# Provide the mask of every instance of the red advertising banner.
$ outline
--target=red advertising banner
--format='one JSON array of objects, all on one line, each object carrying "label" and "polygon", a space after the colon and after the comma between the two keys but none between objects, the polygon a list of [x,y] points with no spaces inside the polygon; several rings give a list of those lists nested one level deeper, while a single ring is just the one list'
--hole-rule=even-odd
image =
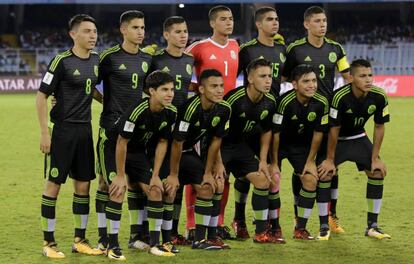
[{"label": "red advertising banner", "polygon": [[[374,84],[384,89],[388,96],[414,96],[414,76],[383,75],[381,76],[374,76]],[[0,93],[13,93],[30,92],[37,91],[40,85],[41,81],[41,77],[31,76],[0,76]],[[289,90],[291,87],[290,83],[282,84],[282,92]],[[340,76],[336,81],[336,86],[340,86],[343,84],[343,80]],[[242,85],[242,79],[239,75],[238,85]]]},{"label": "red advertising banner", "polygon": [[386,92],[388,96],[403,96],[401,97],[408,96],[414,96],[414,76],[387,76],[383,75],[385,76],[374,76],[374,84],[379,87],[383,88]]}]

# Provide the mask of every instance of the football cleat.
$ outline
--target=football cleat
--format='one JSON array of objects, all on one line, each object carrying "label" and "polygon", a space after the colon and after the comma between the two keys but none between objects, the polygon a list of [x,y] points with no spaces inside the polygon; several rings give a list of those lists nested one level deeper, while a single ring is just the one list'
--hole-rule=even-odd
[{"label": "football cleat", "polygon": [[325,241],[329,240],[330,236],[330,232],[329,228],[321,228],[317,237],[315,238],[318,240]]},{"label": "football cleat", "polygon": [[245,240],[249,238],[250,238],[250,236],[247,229],[246,223],[242,221],[237,220],[233,220],[232,224],[231,222],[231,226],[233,229],[237,240]]},{"label": "football cleat", "polygon": [[125,261],[126,259],[124,255],[122,253],[121,248],[117,247],[113,247],[115,248],[108,249],[107,253],[107,257],[110,259],[122,261]]},{"label": "football cleat", "polygon": [[72,253],[78,253],[90,255],[100,255],[104,254],[100,249],[94,248],[90,245],[88,240],[86,239],[75,239],[75,241],[72,246]]},{"label": "football cleat", "polygon": [[148,252],[149,253],[156,256],[168,257],[172,257],[176,255],[175,254],[171,252],[165,247],[162,245],[158,245],[151,247]]},{"label": "football cleat", "polygon": [[196,249],[211,250],[221,250],[222,248],[221,246],[213,245],[209,242],[205,240],[200,240],[202,241],[193,241],[192,245],[192,249]]},{"label": "football cleat", "polygon": [[150,246],[146,243],[142,241],[137,239],[133,239],[131,238],[128,243],[128,248],[140,250],[138,251],[148,251],[150,248]]},{"label": "football cleat", "polygon": [[180,252],[175,246],[172,242],[167,242],[163,244],[163,247],[167,249],[168,251],[173,253],[176,254]]},{"label": "football cleat", "polygon": [[42,251],[43,255],[49,258],[56,259],[61,259],[65,258],[65,256],[63,252],[62,252],[57,249],[57,244],[54,242],[50,242],[44,241],[43,249]]},{"label": "football cleat", "polygon": [[331,232],[336,234],[340,234],[345,233],[345,231],[342,226],[341,226],[339,222],[339,218],[335,215],[331,215],[330,213],[329,218],[329,227]]},{"label": "football cleat", "polygon": [[303,240],[314,240],[314,237],[310,235],[310,233],[305,229],[296,229],[295,228],[293,237],[294,239]]},{"label": "football cleat", "polygon": [[371,228],[367,228],[365,232],[365,236],[367,236],[375,238],[380,240],[385,239],[391,239],[391,236],[382,232],[378,227],[373,227]]}]

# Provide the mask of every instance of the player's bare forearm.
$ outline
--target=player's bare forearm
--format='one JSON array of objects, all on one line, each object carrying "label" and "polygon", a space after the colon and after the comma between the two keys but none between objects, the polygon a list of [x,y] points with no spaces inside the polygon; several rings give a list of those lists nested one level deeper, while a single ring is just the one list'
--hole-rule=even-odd
[{"label": "player's bare forearm", "polygon": [[272,133],[271,131],[267,131],[261,135],[260,144],[260,161],[263,162],[267,163],[267,159],[272,137]]},{"label": "player's bare forearm", "polygon": [[118,175],[122,177],[125,177],[125,167],[127,152],[127,145],[129,140],[120,136],[118,136],[116,147],[116,151],[115,158],[116,162],[117,174]]},{"label": "player's bare forearm", "polygon": [[280,133],[275,133],[273,134],[272,151],[271,156],[272,160],[272,164],[278,164],[278,156],[280,141]]},{"label": "player's bare forearm", "polygon": [[165,157],[167,151],[168,145],[168,140],[161,138],[158,143],[155,152],[154,164],[153,169],[153,175],[159,176],[159,172]]},{"label": "player's bare forearm", "polygon": [[38,117],[40,127],[41,131],[41,134],[49,134],[49,132],[47,122],[47,115],[48,111],[47,102],[47,95],[39,91],[37,92],[36,101],[36,106]]},{"label": "player's bare forearm", "polygon": [[213,138],[211,141],[208,151],[206,163],[205,168],[205,174],[212,174],[214,162],[216,161],[217,157],[218,154],[220,150],[221,144],[222,139],[217,137],[213,137]]},{"label": "player's bare forearm", "polygon": [[350,72],[348,71],[344,72],[341,73],[341,74],[344,80],[344,84],[346,84],[350,83]]},{"label": "player's bare forearm", "polygon": [[179,170],[179,166],[181,158],[183,145],[183,141],[181,141],[173,140],[171,148],[170,161],[170,175],[178,176]]},{"label": "player's bare forearm", "polygon": [[335,126],[330,128],[328,137],[327,154],[327,159],[331,160],[333,161],[335,157],[335,153],[338,139],[340,128],[340,126]]},{"label": "player's bare forearm", "polygon": [[373,139],[373,143],[372,160],[378,159],[380,151],[381,147],[385,132],[385,125],[383,124],[375,124],[374,127]]},{"label": "player's bare forearm", "polygon": [[102,104],[103,100],[103,95],[95,88],[93,91],[93,99],[94,99],[100,103]]},{"label": "player's bare forearm", "polygon": [[316,156],[321,144],[323,138],[323,134],[322,132],[314,131],[312,141],[310,150],[307,158],[307,162],[314,161],[315,161]]}]

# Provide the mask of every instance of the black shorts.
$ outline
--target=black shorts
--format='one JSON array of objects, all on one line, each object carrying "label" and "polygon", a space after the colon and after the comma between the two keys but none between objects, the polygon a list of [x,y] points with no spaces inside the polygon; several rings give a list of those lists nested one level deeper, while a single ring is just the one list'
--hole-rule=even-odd
[{"label": "black shorts", "polygon": [[[181,185],[194,184],[201,184],[203,180],[205,164],[197,152],[193,148],[192,150],[184,151],[182,154],[179,167],[179,181]],[[169,175],[170,157],[169,153],[165,158],[162,166],[160,174],[160,178],[163,179]]]},{"label": "black shorts", "polygon": [[[279,168],[281,169],[282,165],[282,160],[287,159],[292,166],[295,174],[302,174],[305,165],[310,151],[310,146],[301,146],[289,144],[288,146],[280,146],[279,150],[278,157]],[[320,164],[326,156],[326,143],[322,142],[320,147],[315,161],[316,165]]]},{"label": "black shorts", "polygon": [[338,140],[336,149],[335,160],[335,165],[337,166],[346,161],[350,161],[355,162],[357,167],[359,171],[367,170],[371,171],[371,162],[373,145],[367,136],[365,136],[360,138],[348,140]]},{"label": "black shorts", "polygon": [[51,147],[50,154],[46,155],[45,165],[45,176],[47,176],[49,180],[57,184],[65,183],[68,175],[75,180],[82,181],[90,181],[95,178],[94,167],[94,154],[91,123],[70,123],[62,122],[54,125],[51,138]]},{"label": "black shorts", "polygon": [[152,175],[153,157],[149,157],[146,152],[128,152],[127,154],[125,167],[125,171],[128,176],[129,183],[143,183],[149,185]]},{"label": "black shorts", "polygon": [[228,174],[231,172],[236,178],[242,178],[246,176],[250,173],[258,171],[259,161],[254,152],[247,144],[243,143],[236,144],[232,143],[226,143],[221,146],[221,152],[222,160]]},{"label": "black shorts", "polygon": [[111,184],[112,180],[116,175],[116,163],[115,156],[117,135],[116,131],[111,130],[107,130],[103,128],[99,128],[99,135],[97,144],[96,149],[97,154],[96,169],[96,173],[102,175],[105,182],[109,185]]}]

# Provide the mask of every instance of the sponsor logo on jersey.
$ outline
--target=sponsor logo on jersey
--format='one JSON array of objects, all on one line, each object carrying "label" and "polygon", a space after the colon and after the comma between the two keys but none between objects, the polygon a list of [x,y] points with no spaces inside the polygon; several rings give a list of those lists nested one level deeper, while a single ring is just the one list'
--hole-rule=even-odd
[{"label": "sponsor logo on jersey", "polygon": [[121,70],[126,70],[127,69],[125,65],[123,64],[121,64],[118,69]]},{"label": "sponsor logo on jersey", "polygon": [[79,76],[80,75],[80,71],[77,69],[75,69],[75,71],[73,73],[74,76]]},{"label": "sponsor logo on jersey", "polygon": [[218,58],[213,54],[212,54],[209,59],[211,60],[215,60]]},{"label": "sponsor logo on jersey", "polygon": [[304,59],[305,62],[309,62],[313,60],[308,56]]}]

